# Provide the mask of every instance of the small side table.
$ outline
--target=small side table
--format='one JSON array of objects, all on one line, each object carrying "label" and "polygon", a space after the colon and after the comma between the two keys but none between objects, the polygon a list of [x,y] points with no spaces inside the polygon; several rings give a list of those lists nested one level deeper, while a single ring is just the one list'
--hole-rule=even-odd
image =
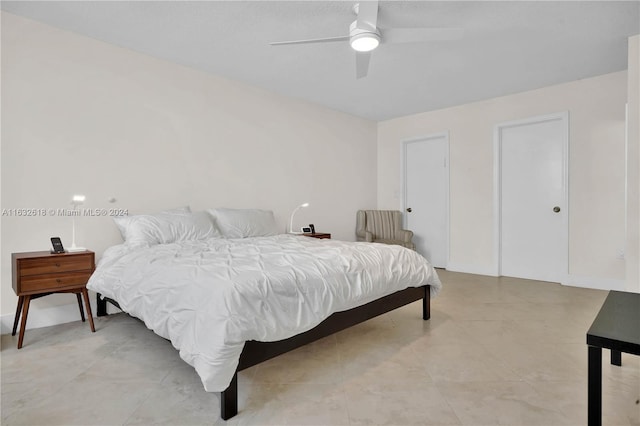
[{"label": "small side table", "polygon": [[602,424],[602,348],[610,349],[610,361],[612,365],[622,366],[622,352],[640,356],[640,294],[617,291],[610,291],[586,335],[586,340],[588,347],[588,426],[598,426]]},{"label": "small side table", "polygon": [[95,268],[95,253],[90,251],[57,254],[53,254],[47,251],[12,253],[12,264],[13,288],[18,298],[18,303],[15,316],[12,333],[15,337],[19,318],[21,314],[21,321],[17,348],[22,348],[30,301],[34,299],[54,293],[75,293],[76,295],[82,321],[85,321],[81,295],[84,299],[91,330],[95,332],[94,324],[86,284]]},{"label": "small side table", "polygon": [[317,233],[304,233],[299,235],[320,239],[331,239],[331,234],[329,233],[321,233],[315,232]]}]

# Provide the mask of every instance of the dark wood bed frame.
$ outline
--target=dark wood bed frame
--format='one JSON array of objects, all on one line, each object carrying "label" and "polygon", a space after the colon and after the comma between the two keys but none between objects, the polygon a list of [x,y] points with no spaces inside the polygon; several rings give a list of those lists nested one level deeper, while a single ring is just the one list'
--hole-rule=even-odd
[{"label": "dark wood bed frame", "polygon": [[[247,341],[241,354],[238,367],[228,388],[221,392],[221,416],[225,421],[238,414],[238,390],[237,376],[238,372],[277,356],[365,321],[403,306],[422,299],[423,303],[423,320],[428,320],[430,316],[430,286],[421,287],[410,287],[373,301],[364,305],[345,311],[334,313],[314,328],[303,333],[281,341],[271,342]],[[103,298],[98,293],[97,302],[97,317],[107,315],[107,301],[120,309],[119,304],[114,300],[107,298]]]}]

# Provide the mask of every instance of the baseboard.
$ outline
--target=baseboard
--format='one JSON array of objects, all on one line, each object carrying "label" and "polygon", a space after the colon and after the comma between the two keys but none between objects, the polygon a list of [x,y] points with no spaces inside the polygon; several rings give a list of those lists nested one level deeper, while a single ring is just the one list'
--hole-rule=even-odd
[{"label": "baseboard", "polygon": [[626,285],[625,280],[605,278],[590,277],[580,276],[569,274],[566,279],[562,284],[568,286],[605,290],[609,290],[626,291]]},{"label": "baseboard", "polygon": [[[30,306],[26,328],[27,330],[31,329],[51,326],[80,320],[80,314],[77,302],[73,299],[75,303],[42,308],[36,308],[35,303]],[[6,334],[11,333],[15,316],[15,312],[0,316],[0,334]],[[90,295],[90,302],[92,311],[95,317],[96,311],[95,296]]]},{"label": "baseboard", "polygon": [[494,268],[485,266],[477,265],[465,265],[449,262],[445,269],[449,271],[480,275],[491,276],[498,276]]},{"label": "baseboard", "polygon": [[[603,290],[608,290],[627,291],[625,280],[605,278],[590,277],[568,274],[562,282],[562,285]],[[491,267],[476,265],[466,265],[451,263],[451,262],[447,265],[446,270],[456,272],[497,277],[498,275],[495,270]]]}]

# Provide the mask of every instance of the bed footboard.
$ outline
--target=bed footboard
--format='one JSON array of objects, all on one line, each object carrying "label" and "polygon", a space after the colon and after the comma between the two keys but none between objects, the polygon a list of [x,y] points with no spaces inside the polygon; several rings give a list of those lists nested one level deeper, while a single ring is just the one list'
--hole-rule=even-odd
[{"label": "bed footboard", "polygon": [[422,299],[423,315],[423,320],[428,320],[430,316],[430,285],[421,287],[410,287],[364,305],[346,311],[334,313],[313,329],[287,339],[275,342],[247,341],[240,357],[238,368],[228,388],[221,392],[221,419],[228,420],[238,413],[238,401],[237,372],[322,338],[418,300]]},{"label": "bed footboard", "polygon": [[[222,419],[227,420],[235,416],[238,412],[238,386],[237,375],[240,371],[297,348],[340,331],[418,300],[422,299],[423,320],[430,320],[430,285],[421,287],[410,287],[366,304],[346,311],[334,313],[313,329],[287,339],[275,342],[266,342],[250,341],[246,342],[240,357],[238,368],[228,388],[221,393],[220,406]],[[121,309],[117,301],[109,298],[103,298],[99,292],[97,298],[97,317],[107,316],[107,302]]]}]

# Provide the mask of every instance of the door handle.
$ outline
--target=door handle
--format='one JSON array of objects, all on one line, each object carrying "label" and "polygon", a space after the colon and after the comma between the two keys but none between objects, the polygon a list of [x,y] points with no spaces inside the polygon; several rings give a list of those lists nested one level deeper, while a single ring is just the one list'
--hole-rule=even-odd
[{"label": "door handle", "polygon": [[553,209],[554,212],[557,213],[561,211],[561,208],[559,206],[555,206]]},{"label": "door handle", "polygon": [[412,212],[412,208],[407,208],[406,211],[410,213]]}]

